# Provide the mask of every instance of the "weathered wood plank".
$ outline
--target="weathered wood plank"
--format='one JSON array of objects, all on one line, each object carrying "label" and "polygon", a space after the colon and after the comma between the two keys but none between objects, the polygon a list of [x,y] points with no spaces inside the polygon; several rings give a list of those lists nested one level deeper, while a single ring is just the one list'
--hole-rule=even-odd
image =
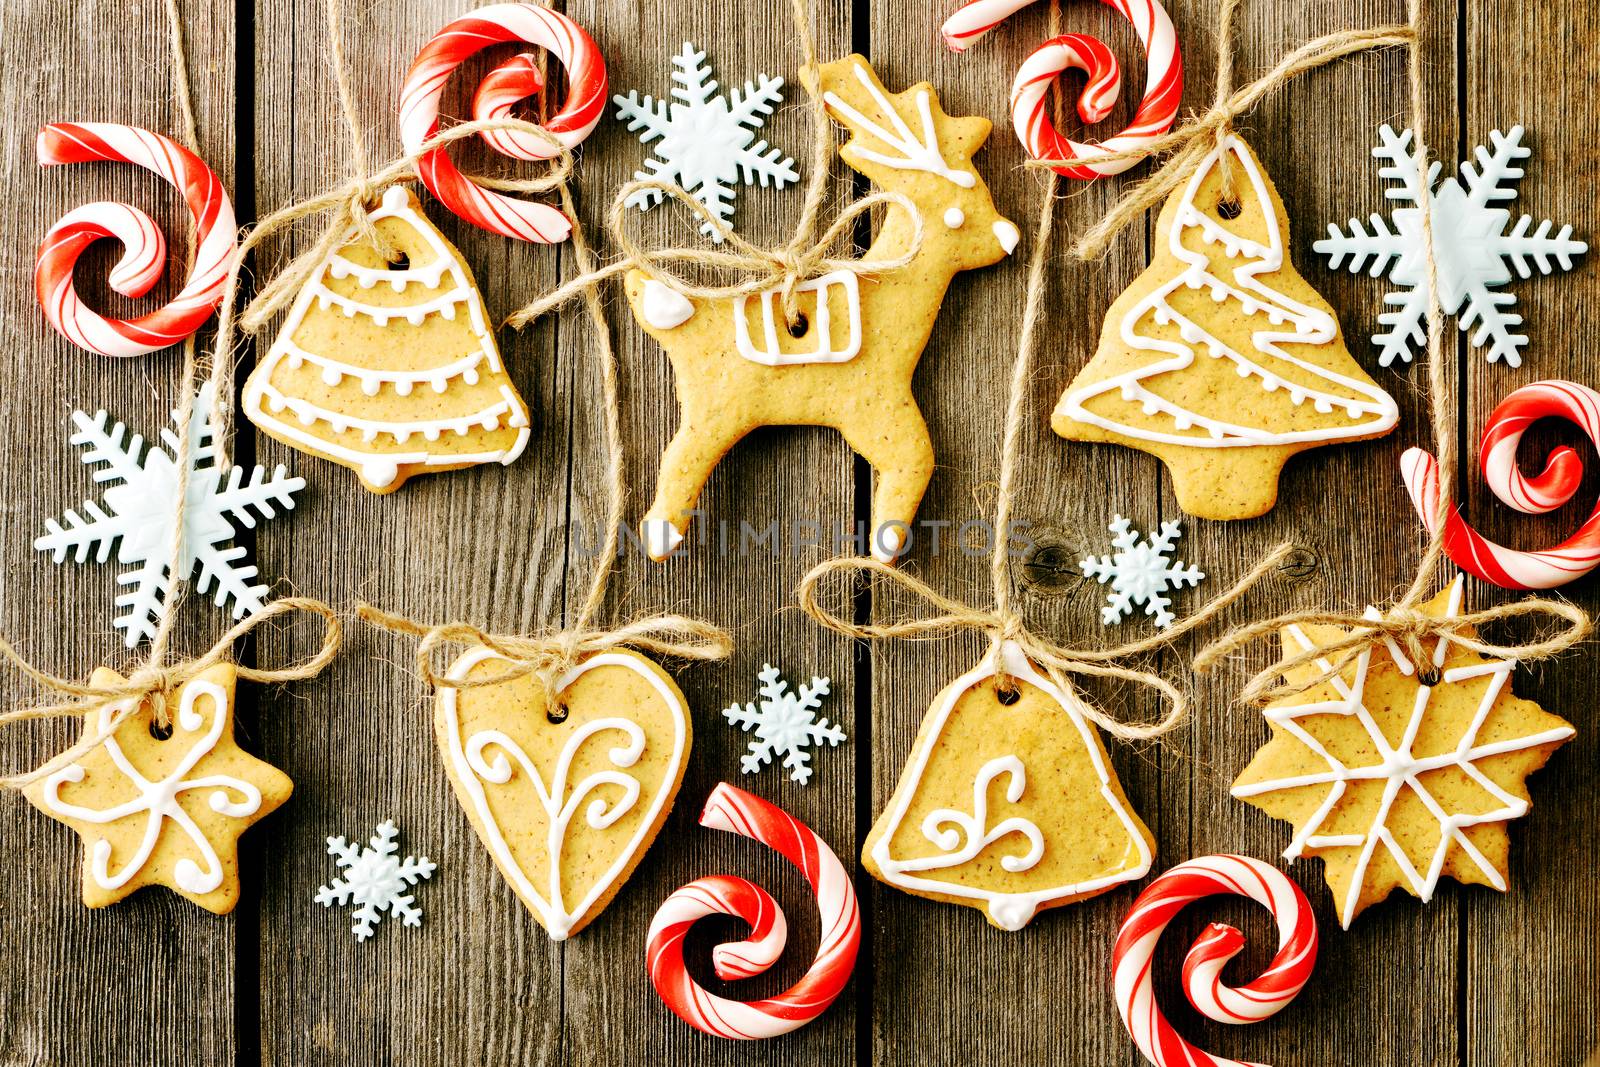
[{"label": "weathered wood plank", "polygon": [[[710,974],[709,947],[739,930],[737,923],[706,924],[720,935],[691,937],[690,968],[709,987],[741,1000],[779,992],[810,965],[819,933],[816,907],[802,879],[787,861],[754,842],[698,827],[705,796],[718,781],[730,781],[778,804],[822,835],[847,862],[854,849],[856,763],[867,755],[852,700],[856,685],[849,646],[791,609],[791,590],[808,567],[834,550],[794,547],[796,524],[818,521],[825,531],[850,525],[857,516],[852,459],[838,435],[817,429],[756,430],[719,465],[700,501],[703,525],[680,556],[656,565],[631,546],[611,586],[614,617],[665,609],[686,611],[730,628],[738,647],[730,661],[679,673],[695,719],[695,748],[677,806],[652,851],[603,920],[567,945],[564,956],[564,1054],[572,1064],[611,1064],[622,1049],[639,1062],[707,1064],[745,1062],[753,1055],[807,1063],[844,1062],[853,1052],[857,1022],[850,988],[824,1017],[788,1038],[759,1048],[707,1037],[672,1016],[653,993],[644,966],[644,933],[660,901],[684,882],[713,872],[745,875],[773,892],[790,922],[789,950],[770,976],[728,986]],[[671,87],[671,58],[687,40],[704,50],[724,93],[763,72],[786,79],[784,105],[758,135],[795,158],[803,178],[809,174],[810,124],[798,73],[801,55],[786,3],[766,3],[738,11],[714,5],[643,5],[605,0],[570,0],[567,12],[591,29],[607,54],[613,94],[634,89],[660,97]],[[813,780],[803,787],[775,767],[746,778],[738,767],[749,738],[720,717],[722,707],[755,698],[756,674],[766,662],[779,667],[794,686],[820,674],[833,682],[823,713],[843,725],[851,740],[815,754]],[[622,367],[630,491],[629,523],[635,531],[654,494],[661,451],[678,425],[678,407],[666,354],[636,325],[619,290],[606,293],[612,335]],[[592,531],[603,521],[605,500],[595,344],[588,314],[579,308],[560,319],[561,352],[573,369],[573,518]],[[607,252],[617,246],[599,235],[614,192],[642,167],[649,150],[622,126],[607,120],[587,143],[579,171],[585,224]],[[803,193],[794,186],[782,191],[741,188],[735,220],[741,235],[777,245],[790,234]],[[700,242],[686,211],[667,205],[627,221],[662,247]],[[813,22],[819,53],[827,59],[850,51],[850,3],[819,2]],[[738,550],[741,521],[761,530],[776,520],[782,549]],[[589,563],[574,561],[571,598],[582,595]]]},{"label": "weathered wood plank", "polygon": [[[1530,784],[1534,808],[1514,826],[1508,895],[1478,890],[1462,893],[1464,1040],[1464,1062],[1485,1065],[1525,1059],[1534,1048],[1546,1063],[1587,1063],[1600,1046],[1600,976],[1593,951],[1600,905],[1593,882],[1594,858],[1588,848],[1600,807],[1594,704],[1593,646],[1574,656],[1519,671],[1512,681],[1516,691],[1574,722],[1579,733]],[[1575,225],[1576,235],[1594,245],[1596,231],[1591,180],[1598,123],[1591,102],[1598,55],[1590,42],[1593,14],[1582,5],[1513,6],[1476,2],[1465,4],[1464,60],[1467,90],[1457,154],[1464,159],[1495,130],[1525,123],[1531,154],[1511,212]],[[1504,506],[1485,488],[1478,470],[1477,440],[1492,409],[1516,387],[1554,377],[1600,387],[1600,353],[1594,341],[1597,261],[1593,253],[1581,258],[1572,272],[1512,284],[1530,341],[1521,368],[1487,364],[1480,351],[1466,347],[1462,470],[1468,515],[1487,536],[1520,548],[1544,548],[1570,535],[1591,508],[1597,486],[1592,470],[1575,502],[1550,516],[1529,519]],[[1556,441],[1574,446],[1592,466],[1593,448],[1574,427],[1554,423],[1531,433],[1522,451],[1525,469],[1536,467]],[[1596,585],[1592,578],[1561,590],[1590,611],[1597,609]],[[1499,601],[1512,597],[1473,583],[1474,600]],[[1447,148],[1446,171],[1455,169]]]},{"label": "weathered wood plank", "polygon": [[[503,882],[454,799],[433,741],[431,700],[415,676],[410,643],[355,624],[339,664],[320,679],[265,702],[261,733],[300,787],[290,816],[274,825],[261,920],[261,1054],[263,1062],[352,1064],[411,1058],[435,1062],[544,1060],[558,1044],[561,955]],[[419,478],[391,496],[371,496],[344,470],[259,437],[262,461],[287,463],[311,483],[291,522],[263,532],[258,549],[264,571],[337,603],[362,598],[424,620],[468,619],[506,633],[555,619],[561,599],[565,560],[563,498],[567,481],[569,370],[556,349],[556,330],[548,326],[498,338],[508,370],[533,414],[534,436],[519,462]],[[349,145],[331,80],[322,0],[259,7],[257,33],[256,178],[263,212],[325,189],[348,177]],[[432,857],[439,872],[415,893],[426,919],[420,931],[391,926],[363,945],[350,936],[348,912],[325,911],[312,896],[334,871],[323,840],[334,833],[364,839],[386,817],[399,822],[403,850]],[[376,160],[399,153],[394,106],[404,74],[424,40],[461,12],[461,5],[438,0],[347,7],[349,62],[369,145]],[[555,279],[558,251],[507,241],[462,223],[426,197],[428,215],[458,247],[474,271],[489,314],[497,318]],[[264,276],[316,238],[314,222],[264,252],[257,269]],[[307,652],[312,634],[263,638],[259,655],[268,662]],[[486,66],[476,62],[449,88],[446,113],[461,114]],[[487,162],[476,144],[457,151],[469,167]],[[304,952],[312,932],[322,951]]]},{"label": "weathered wood plank", "polygon": [[[111,627],[117,564],[56,566],[30,546],[47,518],[100,493],[67,440],[71,410],[105,408],[151,440],[170,420],[181,361],[177,350],[138,359],[112,360],[79,351],[49,328],[37,309],[30,281],[35,251],[46,229],[66,210],[99,199],[125,200],[151,213],[169,237],[172,272],[145,301],[131,302],[111,294],[102,280],[115,258],[107,248],[93,251],[79,274],[87,301],[122,315],[157,307],[181,286],[193,227],[181,198],[152,174],[128,165],[101,165],[40,169],[34,160],[33,133],[45,122],[100,120],[136,124],[182,139],[182,124],[172,101],[166,19],[160,2],[113,6],[17,2],[0,8],[0,52],[6,72],[0,92],[11,126],[1,151],[11,192],[0,209],[0,319],[13,359],[2,405],[9,429],[0,484],[5,533],[0,550],[6,579],[0,611],[4,630],[41,668],[83,678],[99,663],[127,668],[132,659]],[[229,1060],[235,1043],[233,963],[237,918],[217,919],[166,891],[146,891],[108,910],[89,912],[80,903],[80,840],[12,794],[0,799],[8,860],[0,869],[0,1063],[15,1064],[154,1061],[197,1065]],[[231,188],[233,181],[233,23],[231,7],[184,2],[201,140],[200,153]],[[0,756],[8,770],[35,766],[77,737],[78,725],[61,722],[13,729],[0,738]],[[229,622],[216,608],[190,605],[182,639],[207,641]],[[15,686],[10,699],[26,700],[27,688]]]}]

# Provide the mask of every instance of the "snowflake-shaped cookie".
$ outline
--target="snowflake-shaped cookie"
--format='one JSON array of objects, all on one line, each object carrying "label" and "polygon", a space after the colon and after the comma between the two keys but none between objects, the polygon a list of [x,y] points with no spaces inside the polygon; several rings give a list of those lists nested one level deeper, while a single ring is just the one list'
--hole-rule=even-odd
[{"label": "snowflake-shaped cookie", "polygon": [[77,563],[85,562],[93,551],[97,562],[106,562],[119,538],[118,563],[133,566],[118,577],[118,585],[132,587],[115,599],[115,607],[128,609],[112,625],[124,631],[127,648],[155,634],[162,608],[175,580],[186,578],[198,566],[195,590],[203,594],[215,583],[218,606],[231,599],[234,619],[261,610],[268,585],[252,582],[258,568],[245,562],[246,547],[225,545],[235,536],[234,522],[253,529],[257,518],[275,519],[277,506],[292,510],[294,493],[305,487],[304,479],[286,476],[286,466],[278,465],[269,480],[263,467],[255,466],[246,484],[244,467],[232,466],[224,482],[210,421],[214,392],[209,384],[201,388],[192,407],[188,440],[188,479],[184,519],[183,555],[176,574],[168,573],[177,513],[179,433],[170,428],[160,431],[166,450],[152,448],[146,455],[140,434],[126,440],[126,427],[120,421],[108,428],[109,416],[103,409],[92,416],[74,411],[71,444],[85,448],[80,460],[88,466],[106,465],[93,473],[95,483],[119,482],[103,492],[104,507],[90,500],[82,505],[88,519],[69,509],[61,521],[46,520],[48,532],[33,543],[36,550],[52,552],[55,563],[63,562],[71,550]]},{"label": "snowflake-shaped cookie", "polygon": [[328,854],[335,856],[344,875],[319,888],[315,900],[324,906],[358,904],[351,929],[359,942],[368,939],[385,911],[400,918],[405,926],[421,926],[422,910],[413,906],[413,897],[405,892],[408,887],[430,877],[436,866],[430,859],[407,856],[402,861],[396,857],[398,831],[392,819],[379,825],[366,847],[347,842],[342,836],[327,838]]},{"label": "snowflake-shaped cookie", "polygon": [[798,693],[791,693],[777,668],[766,664],[758,675],[762,697],[759,703],[733,704],[722,712],[731,723],[748,732],[754,730],[755,737],[742,761],[742,771],[747,774],[755,773],[780,754],[792,780],[806,785],[812,773],[809,748],[828,742],[835,747],[846,738],[842,730],[815,714],[830,685],[828,678],[814,677],[809,685],[802,685]]},{"label": "snowflake-shaped cookie", "polygon": [[1096,578],[1102,585],[1109,582],[1112,590],[1102,611],[1102,622],[1106,625],[1117,623],[1130,614],[1134,605],[1145,604],[1145,614],[1154,616],[1158,628],[1168,628],[1175,618],[1169,610],[1171,600],[1164,593],[1177,588],[1195,585],[1206,577],[1197,567],[1173,560],[1169,557],[1182,531],[1178,520],[1163,522],[1159,533],[1143,541],[1127,519],[1117,514],[1108,529],[1117,536],[1113,539],[1114,554],[1082,559],[1080,566],[1085,575]]},{"label": "snowflake-shaped cookie", "polygon": [[[732,90],[726,98],[716,95],[718,85],[704,61],[707,54],[685,41],[682,52],[673,58],[673,103],[646,95],[641,103],[637,89],[613,98],[620,119],[647,144],[659,138],[654,150],[657,157],[644,161],[648,171],[635,172],[636,180],[654,179],[677,185],[703,204],[717,219],[731,223],[737,184],[781,187],[800,178],[792,160],[763,140],[753,142],[757,130],[780,101],[784,79],[757,75],[757,81]],[[662,201],[664,192],[647,188],[629,197],[628,205],[646,209]],[[719,244],[723,237],[717,226],[702,222],[701,230]]]},{"label": "snowflake-shaped cookie", "polygon": [[1445,314],[1461,313],[1458,325],[1463,332],[1477,325],[1472,341],[1476,345],[1488,344],[1487,359],[1519,367],[1528,336],[1511,331],[1524,320],[1510,309],[1517,302],[1514,294],[1489,292],[1511,281],[1511,265],[1522,279],[1530,277],[1529,259],[1545,274],[1550,274],[1552,257],[1562,270],[1571,270],[1573,256],[1587,251],[1586,243],[1571,239],[1572,226],[1565,225],[1551,238],[1552,223],[1545,219],[1531,235],[1532,217],[1523,214],[1508,235],[1510,211],[1492,204],[1515,199],[1516,191],[1507,184],[1525,173],[1517,163],[1532,151],[1521,145],[1523,126],[1491,133],[1493,149],[1477,146],[1478,169],[1467,161],[1460,165],[1461,183],[1454,176],[1435,186],[1442,164],[1434,161],[1424,182],[1416,167],[1410,129],[1398,134],[1386,124],[1372,155],[1387,162],[1379,176],[1401,183],[1385,195],[1413,206],[1393,210],[1394,230],[1376,213],[1369,218],[1374,232],[1368,233],[1357,218],[1349,219],[1349,236],[1330,223],[1329,236],[1313,245],[1336,269],[1349,257],[1348,270],[1358,274],[1371,258],[1370,274],[1376,278],[1388,267],[1390,280],[1410,291],[1386,295],[1384,302],[1397,309],[1380,314],[1378,321],[1389,329],[1372,336],[1385,367],[1397,358],[1410,362],[1414,346],[1425,346],[1428,299],[1421,211],[1425,203],[1432,206],[1432,235],[1440,305]]},{"label": "snowflake-shaped cookie", "polygon": [[[1394,643],[1365,650],[1335,678],[1264,709],[1274,735],[1235,782],[1231,794],[1296,827],[1285,857],[1321,856],[1341,923],[1347,928],[1356,914],[1400,887],[1428,902],[1442,876],[1505,890],[1509,841],[1505,822],[1526,814],[1530,805],[1524,780],[1575,733],[1566,721],[1512,695],[1507,684],[1516,662],[1483,657],[1444,637],[1437,641],[1429,679],[1421,679],[1415,666]],[[1282,634],[1285,656],[1306,652],[1344,637],[1342,628],[1288,626]],[[1460,579],[1422,610],[1434,616],[1453,617],[1461,613],[1462,583]],[[1288,673],[1290,683],[1305,682],[1330,667],[1326,659]],[[1471,639],[1475,631],[1463,625],[1458,635]]]}]

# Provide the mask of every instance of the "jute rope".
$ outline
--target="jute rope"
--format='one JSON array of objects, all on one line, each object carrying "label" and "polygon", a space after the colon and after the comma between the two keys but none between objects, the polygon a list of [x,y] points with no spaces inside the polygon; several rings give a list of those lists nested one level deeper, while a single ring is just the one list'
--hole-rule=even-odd
[{"label": "jute rope", "polygon": [[[1179,727],[1188,719],[1190,704],[1187,694],[1160,675],[1121,663],[1130,657],[1158,650],[1219,616],[1285,559],[1293,546],[1280,545],[1226,591],[1177,624],[1142,640],[1107,649],[1074,648],[1030,632],[1014,602],[1007,546],[1038,326],[1043,310],[1045,269],[1050,255],[1059,177],[1052,172],[1047,178],[1030,258],[1022,325],[1011,376],[1002,443],[993,535],[995,545],[990,571],[994,608],[977,608],[942,595],[904,569],[891,567],[869,557],[836,558],[819,564],[804,576],[795,592],[800,608],[824,627],[858,639],[912,639],[945,636],[968,629],[986,633],[994,639],[1014,641],[1061,691],[1072,691],[1069,675],[1104,677],[1153,689],[1161,696],[1165,709],[1158,721],[1142,724],[1127,724],[1082,701],[1084,714],[1109,734],[1123,740],[1154,739]],[[863,575],[898,588],[934,609],[931,614],[878,623],[857,624],[847,615],[848,605],[835,609],[824,603],[823,584],[830,579]],[[1054,37],[1059,23],[1059,2],[1051,0],[1049,34]]]},{"label": "jute rope", "polygon": [[[899,270],[915,260],[925,237],[921,214],[909,198],[897,193],[879,192],[850,202],[819,237],[817,233],[830,179],[834,135],[820,91],[808,94],[811,123],[811,168],[798,218],[788,241],[776,248],[760,248],[741,237],[678,186],[651,179],[636,180],[619,188],[608,213],[607,230],[622,253],[604,267],[593,267],[510,315],[506,324],[519,328],[591,291],[596,286],[630,269],[640,269],[687,298],[718,300],[777,289],[788,324],[798,322],[797,290],[802,281],[836,271],[869,276]],[[687,208],[698,221],[709,224],[722,239],[716,249],[699,246],[648,249],[631,233],[629,199],[643,192],[654,192]],[[906,212],[912,224],[911,242],[901,255],[870,259],[831,257],[831,248],[852,235],[857,219],[872,208],[894,206]],[[791,12],[805,67],[821,69],[806,0],[791,0]],[[704,273],[735,276],[736,281],[714,284],[699,280]],[[675,264],[699,269],[691,275],[674,271]]]},{"label": "jute rope", "polygon": [[[173,537],[166,568],[171,581],[146,658],[120,685],[100,686],[71,680],[37,668],[10,642],[0,637],[0,654],[37,685],[71,699],[0,713],[0,727],[20,722],[59,718],[84,718],[86,730],[76,743],[32,771],[0,777],[0,789],[20,789],[89,753],[110,737],[148,702],[156,725],[165,728],[170,722],[166,696],[206,669],[229,658],[235,643],[269,619],[302,611],[324,619],[323,643],[314,655],[284,668],[237,667],[238,676],[250,681],[275,683],[306,679],[319,674],[336,655],[342,642],[342,626],[335,612],[322,601],[304,598],[287,598],[271,602],[263,610],[233,626],[202,655],[169,663],[171,638],[186,587],[185,515],[191,466],[187,461],[200,367],[194,338],[185,341],[176,415],[178,467]],[[181,16],[175,0],[166,0],[174,101],[181,116],[186,147],[198,151],[198,126],[193,105]],[[218,384],[218,366],[213,362],[207,383],[216,389],[214,410],[227,408],[232,396]],[[87,717],[116,707],[103,726],[93,725]]]},{"label": "jute rope", "polygon": [[[1422,555],[1416,575],[1399,601],[1376,621],[1351,612],[1295,611],[1239,628],[1202,649],[1193,662],[1197,671],[1207,671],[1229,656],[1289,625],[1338,626],[1350,632],[1344,637],[1288,657],[1253,676],[1240,693],[1242,702],[1264,704],[1298,695],[1338,675],[1364,651],[1387,639],[1396,642],[1416,665],[1425,684],[1439,680],[1422,642],[1449,636],[1453,642],[1487,657],[1527,661],[1553,657],[1586,639],[1593,627],[1587,612],[1568,602],[1545,598],[1534,598],[1447,618],[1431,617],[1420,609],[1435,588],[1444,553],[1444,522],[1440,522]],[[1453,506],[1453,483],[1457,461],[1456,426],[1451,410],[1444,357],[1444,319],[1440,304],[1431,211],[1421,212],[1428,296],[1427,321],[1427,367],[1432,430],[1438,463],[1439,514],[1448,514]],[[1409,109],[1415,138],[1414,165],[1418,174],[1428,174],[1428,154],[1424,134],[1424,81],[1420,46],[1424,0],[1408,0],[1408,31],[1411,43],[1408,59]],[[1546,635],[1518,643],[1496,644],[1465,638],[1459,630],[1506,619],[1534,616],[1552,620],[1558,627]],[[1287,681],[1292,673],[1326,660],[1297,682]]]}]

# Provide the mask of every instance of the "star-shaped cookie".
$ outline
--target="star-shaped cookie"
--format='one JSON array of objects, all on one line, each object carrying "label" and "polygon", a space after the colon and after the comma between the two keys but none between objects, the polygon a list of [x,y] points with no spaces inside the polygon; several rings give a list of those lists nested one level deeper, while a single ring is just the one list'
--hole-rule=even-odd
[{"label": "star-shaped cookie", "polygon": [[[1506,823],[1527,813],[1531,802],[1524,781],[1575,733],[1570,723],[1511,693],[1508,683],[1516,661],[1490,659],[1461,647],[1447,636],[1438,639],[1430,666],[1438,671],[1438,683],[1429,687],[1400,648],[1387,642],[1367,649],[1338,676],[1264,710],[1274,734],[1232,786],[1233,795],[1296,827],[1285,857],[1320,856],[1340,921],[1346,929],[1358,913],[1399,887],[1428,902],[1442,876],[1506,890],[1509,841]],[[1344,636],[1342,628],[1288,626],[1281,634],[1285,657],[1327,645]],[[1439,618],[1459,615],[1464,591],[1459,579],[1421,610]],[[1309,664],[1286,675],[1291,682],[1304,682],[1319,672]],[[1470,638],[1475,632],[1464,625],[1458,633]]]},{"label": "star-shaped cookie", "polygon": [[[110,736],[86,755],[26,787],[26,796],[39,810],[73,828],[84,841],[83,897],[86,907],[104,907],[147,885],[164,885],[217,915],[231,912],[239,898],[237,840],[246,829],[286,802],[293,784],[284,773],[238,748],[233,736],[233,703],[237,669],[230,663],[210,666],[167,697],[172,721],[164,739],[156,728],[153,703],[148,700]],[[101,730],[116,715],[117,707],[107,707],[85,716],[85,732]],[[90,681],[95,686],[113,686],[125,680],[115,671],[101,667]]]}]

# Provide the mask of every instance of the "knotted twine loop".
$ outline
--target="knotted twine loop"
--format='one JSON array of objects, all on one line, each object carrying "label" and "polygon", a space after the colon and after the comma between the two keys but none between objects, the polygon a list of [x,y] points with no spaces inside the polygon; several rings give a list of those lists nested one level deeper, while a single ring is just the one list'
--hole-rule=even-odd
[{"label": "knotted twine loop", "polygon": [[[711,661],[726,658],[733,649],[728,632],[701,620],[679,615],[661,615],[640,619],[612,629],[553,630],[523,635],[490,633],[460,620],[431,626],[362,602],[356,607],[359,618],[375,627],[419,638],[416,654],[419,675],[433,688],[469,689],[496,686],[531,674],[537,675],[553,708],[558,698],[560,677],[576,662],[596,653],[628,647],[665,658],[689,661]],[[434,665],[439,648],[451,644],[484,647],[509,661],[501,670],[454,679]]]},{"label": "knotted twine loop", "polygon": [[308,679],[319,674],[336,656],[343,642],[343,625],[337,613],[325,603],[309,598],[289,597],[270,602],[260,611],[236,624],[200,656],[165,665],[150,661],[133,670],[125,681],[105,686],[71,680],[34,667],[10,642],[0,638],[0,653],[28,678],[43,688],[70,699],[0,713],[0,727],[15,723],[43,719],[88,717],[114,705],[117,709],[103,728],[89,729],[75,744],[32,771],[0,778],[0,788],[19,790],[87,754],[114,734],[146,702],[154,702],[158,726],[162,723],[166,696],[211,667],[230,660],[233,644],[271,619],[301,611],[324,620],[324,636],[317,653],[283,668],[264,668],[236,665],[237,677],[253,683],[280,683]]},{"label": "knotted twine loop", "polygon": [[[1246,626],[1210,644],[1195,657],[1194,669],[1204,671],[1263,637],[1274,635],[1287,626],[1336,626],[1349,630],[1346,636],[1286,658],[1255,674],[1240,693],[1241,702],[1263,705],[1297,696],[1338,676],[1365,651],[1385,641],[1402,650],[1421,672],[1425,685],[1439,681],[1423,641],[1445,639],[1488,658],[1528,661],[1550,658],[1584,641],[1593,630],[1589,614],[1567,601],[1534,598],[1446,618],[1428,615],[1419,609],[1433,589],[1444,558],[1445,523],[1441,522],[1430,538],[1413,581],[1394,607],[1383,613],[1296,611]],[[1456,463],[1456,428],[1449,404],[1440,402],[1450,396],[1443,356],[1444,319],[1440,299],[1431,210],[1421,212],[1427,294],[1428,376],[1431,425],[1438,465],[1439,514],[1448,514],[1453,504],[1453,482]],[[1410,124],[1415,136],[1414,166],[1420,175],[1430,172],[1424,136],[1424,85],[1420,45],[1424,0],[1408,0],[1408,69]],[[1496,644],[1465,636],[1460,630],[1504,619],[1537,615],[1557,622],[1561,628],[1524,642]],[[1309,665],[1315,668],[1301,681],[1291,682],[1290,675]]]},{"label": "knotted twine loop", "polygon": [[[1293,80],[1347,56],[1385,48],[1414,46],[1417,35],[1416,23],[1347,30],[1312,39],[1285,56],[1267,73],[1236,91],[1231,89],[1234,66],[1234,16],[1240,0],[1221,0],[1219,11],[1217,100],[1210,109],[1173,131],[1127,150],[1094,154],[1094,162],[1137,161],[1172,152],[1154,172],[1123,195],[1109,212],[1070,247],[1073,255],[1086,261],[1102,258],[1119,232],[1167,199],[1229,135],[1233,122]],[[1023,166],[1038,169],[1083,163],[1082,159],[1029,159]],[[1231,183],[1231,168],[1225,173]]]},{"label": "knotted twine loop", "polygon": [[[843,272],[867,276],[903,269],[917,258],[926,236],[921,213],[907,196],[891,192],[879,192],[850,202],[819,238],[817,232],[831,174],[834,133],[820,91],[808,94],[811,123],[811,166],[800,213],[789,240],[779,248],[762,248],[746,240],[678,186],[655,179],[637,179],[619,188],[608,214],[607,229],[622,255],[605,266],[588,270],[507,317],[506,324],[518,329],[582,296],[585,292],[628,270],[639,268],[688,299],[719,300],[777,290],[787,326],[794,328],[799,321],[798,290],[803,283],[824,273]],[[688,209],[699,221],[709,224],[722,239],[716,249],[700,246],[647,249],[631,234],[629,199],[646,192],[659,194]],[[834,258],[828,254],[834,246],[852,235],[857,218],[874,208],[888,204],[904,210],[913,226],[908,250],[897,256],[871,260]],[[821,69],[805,0],[791,0],[791,11],[805,67]],[[725,284],[709,284],[669,269],[679,263],[706,271],[740,276],[744,280]]]}]

